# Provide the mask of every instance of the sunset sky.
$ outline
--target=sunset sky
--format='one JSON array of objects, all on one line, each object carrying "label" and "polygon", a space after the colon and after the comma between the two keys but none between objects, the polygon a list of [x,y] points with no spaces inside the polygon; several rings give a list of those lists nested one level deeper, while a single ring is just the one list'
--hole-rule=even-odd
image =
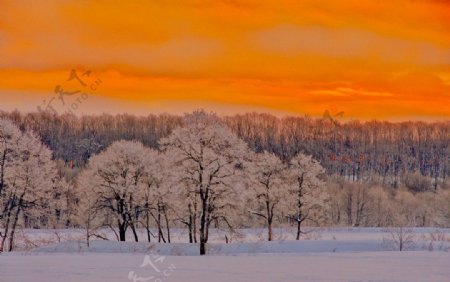
[{"label": "sunset sky", "polygon": [[[344,111],[345,118],[400,120],[411,119],[435,120],[450,118],[450,1],[444,0],[327,0],[267,1],[239,0],[93,1],[12,1],[0,0],[0,110],[36,111],[38,106],[45,107],[49,102],[60,114],[75,103],[72,111],[77,114],[92,114],[129,112],[140,115],[165,112],[182,113],[198,108],[204,108],[227,114],[255,111],[283,115],[288,114],[321,116],[326,109],[332,114]],[[69,80],[72,69],[76,71],[85,86],[75,79]],[[67,92],[55,93],[57,86]],[[90,90],[88,97],[80,95]]]}]

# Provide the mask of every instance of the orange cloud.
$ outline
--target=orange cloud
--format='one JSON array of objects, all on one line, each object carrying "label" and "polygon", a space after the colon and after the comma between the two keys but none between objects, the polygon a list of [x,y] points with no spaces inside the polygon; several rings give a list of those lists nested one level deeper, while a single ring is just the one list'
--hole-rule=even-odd
[{"label": "orange cloud", "polygon": [[52,97],[55,85],[65,80],[70,70],[80,64],[92,70],[105,82],[83,108],[85,112],[112,112],[123,111],[139,113],[154,111],[185,111],[200,106],[228,112],[252,110],[319,115],[332,106],[344,111],[349,118],[450,118],[450,111],[441,105],[450,104],[450,6],[447,1],[396,0],[379,2],[350,0],[328,1],[306,0],[258,1],[254,0],[194,1],[135,1],[112,3],[106,0],[92,1],[61,1],[51,0],[38,2],[20,1],[2,1],[0,19],[0,109],[34,109],[30,104]]}]

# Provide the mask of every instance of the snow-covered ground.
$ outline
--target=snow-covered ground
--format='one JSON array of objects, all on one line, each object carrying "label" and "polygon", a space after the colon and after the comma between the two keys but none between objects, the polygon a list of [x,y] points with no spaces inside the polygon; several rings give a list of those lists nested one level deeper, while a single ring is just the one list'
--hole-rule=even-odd
[{"label": "snow-covered ground", "polygon": [[0,256],[0,282],[16,282],[91,281],[134,281],[164,281],[297,281],[418,281],[422,282],[443,281],[448,282],[450,277],[450,254],[443,252],[362,252],[360,253],[319,253],[315,254],[224,256],[193,257],[167,256],[161,263],[153,259],[159,273],[149,265],[140,268],[144,259],[144,255],[130,254],[34,254],[30,255],[10,254]]},{"label": "snow-covered ground", "polygon": [[[0,282],[29,281],[38,282],[67,281],[169,281],[362,281],[450,281],[450,229],[441,229],[438,233],[434,228],[414,229],[414,239],[405,252],[395,251],[382,240],[389,237],[382,229],[372,228],[345,228],[317,229],[306,235],[299,241],[292,241],[292,229],[276,229],[277,242],[264,242],[265,229],[240,230],[239,236],[234,236],[232,244],[224,244],[224,233],[216,231],[212,233],[212,243],[208,245],[208,257],[198,257],[198,245],[184,243],[186,238],[182,230],[173,230],[173,244],[123,242],[98,240],[92,241],[89,248],[81,239],[83,235],[82,230],[27,230],[21,236],[22,251],[0,254]],[[39,242],[40,246],[30,250],[31,241]],[[115,235],[106,231],[102,234],[108,237]]]}]

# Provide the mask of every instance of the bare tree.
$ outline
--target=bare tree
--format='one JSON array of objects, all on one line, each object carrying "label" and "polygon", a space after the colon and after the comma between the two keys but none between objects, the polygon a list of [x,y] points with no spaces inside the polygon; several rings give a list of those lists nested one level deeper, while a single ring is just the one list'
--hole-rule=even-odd
[{"label": "bare tree", "polygon": [[415,235],[412,228],[408,227],[401,226],[397,227],[391,227],[384,229],[387,235],[383,237],[383,245],[388,248],[400,251],[408,250],[414,247],[415,243]]}]

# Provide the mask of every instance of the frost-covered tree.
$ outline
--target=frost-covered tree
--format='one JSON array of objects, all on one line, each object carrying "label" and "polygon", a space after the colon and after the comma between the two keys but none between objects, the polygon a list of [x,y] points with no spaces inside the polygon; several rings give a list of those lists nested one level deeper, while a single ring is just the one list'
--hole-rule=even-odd
[{"label": "frost-covered tree", "polygon": [[253,192],[252,199],[254,209],[249,212],[264,219],[267,225],[268,231],[268,241],[272,241],[273,237],[273,233],[272,228],[275,217],[283,207],[286,207],[287,201],[288,187],[285,176],[285,172],[287,167],[278,157],[271,153],[264,152],[259,154],[254,154],[254,158],[250,168],[251,188]]},{"label": "frost-covered tree", "polygon": [[288,176],[289,174],[289,201],[291,209],[291,217],[297,224],[297,230],[296,239],[299,240],[302,232],[301,227],[302,223],[307,220],[316,220],[325,214],[323,211],[328,201],[328,195],[324,188],[324,183],[321,178],[325,171],[318,161],[309,156],[303,154],[299,154],[290,160]]},{"label": "frost-covered tree", "polygon": [[152,149],[148,149],[145,163],[144,176],[142,180],[144,185],[139,194],[143,201],[143,206],[140,211],[144,214],[143,219],[143,224],[146,228],[148,241],[150,242],[152,236],[150,229],[152,217],[158,228],[158,242],[170,243],[170,216],[175,197],[173,189],[174,188],[174,184],[172,175],[170,157],[165,154]]},{"label": "frost-covered tree", "polygon": [[90,244],[90,237],[95,236],[98,228],[102,226],[103,222],[101,218],[105,214],[99,214],[93,205],[93,201],[90,197],[86,197],[86,195],[77,195],[81,197],[80,198],[78,203],[78,207],[76,215],[76,223],[77,223],[84,227],[85,233],[85,237],[88,248]]},{"label": "frost-covered tree", "polygon": [[45,213],[48,202],[52,199],[57,180],[57,175],[56,166],[52,159],[52,153],[39,139],[36,135],[29,131],[23,132],[7,120],[0,120],[0,231],[0,252],[3,251],[7,240],[9,252],[14,248],[14,237],[18,226],[21,215],[25,215],[29,219],[33,218],[39,220],[46,216],[51,216],[51,213]]},{"label": "frost-covered tree", "polygon": [[374,186],[369,189],[369,200],[367,208],[368,209],[369,219],[368,225],[377,227],[392,226],[394,221],[395,212],[391,197],[387,191],[382,187],[378,186]]},{"label": "frost-covered tree", "polygon": [[0,194],[3,192],[7,185],[5,177],[12,169],[14,162],[17,158],[19,149],[18,148],[22,133],[13,123],[5,119],[0,119]]},{"label": "frost-covered tree", "polygon": [[57,224],[60,226],[69,227],[74,225],[76,220],[77,206],[79,198],[76,194],[76,187],[75,183],[79,170],[65,164],[64,160],[58,160],[57,162],[58,178],[60,182],[59,185],[60,188],[55,196],[57,200],[57,208],[60,215]]},{"label": "frost-covered tree", "polygon": [[142,207],[142,200],[141,193],[144,189],[143,180],[145,173],[147,158],[149,157],[148,150],[142,143],[130,141],[117,141],[101,153],[92,157],[89,161],[87,168],[79,175],[78,179],[79,189],[93,202],[86,206],[95,208],[97,213],[102,213],[111,221],[106,223],[108,226],[117,226],[119,233],[116,237],[121,241],[126,241],[126,232],[128,228],[132,229],[135,241],[139,241],[135,226],[139,212]]},{"label": "frost-covered tree", "polygon": [[237,195],[232,183],[242,169],[243,158],[247,153],[247,145],[228,129],[215,114],[209,114],[203,111],[198,111],[191,114],[186,115],[183,121],[183,126],[174,129],[172,134],[160,141],[161,148],[173,156],[173,169],[176,173],[176,177],[181,184],[179,188],[181,194],[187,195],[183,189],[188,189],[187,194],[197,198],[199,215],[199,228],[200,254],[205,256],[210,226],[213,222],[222,221],[227,222],[227,216],[234,212]]},{"label": "frost-covered tree", "polygon": [[198,243],[197,237],[198,239],[197,228],[198,230],[197,218],[199,218],[199,198],[190,187],[189,183],[186,181],[180,181],[178,184],[178,193],[176,193],[177,198],[176,198],[174,203],[177,207],[176,212],[176,218],[188,228],[189,243]]}]

